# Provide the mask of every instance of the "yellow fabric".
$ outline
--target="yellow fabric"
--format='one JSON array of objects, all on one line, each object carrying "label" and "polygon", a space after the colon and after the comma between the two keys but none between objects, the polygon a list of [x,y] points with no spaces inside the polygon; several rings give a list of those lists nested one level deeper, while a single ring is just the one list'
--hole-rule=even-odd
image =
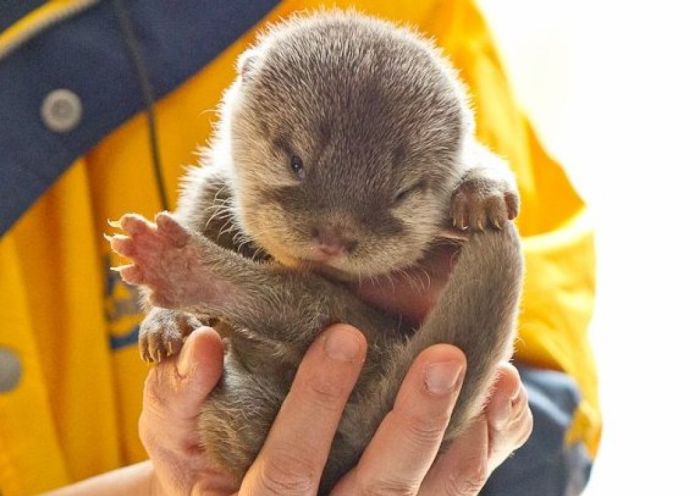
[{"label": "yellow fabric", "polygon": [[[140,318],[131,291],[110,276],[107,268],[113,261],[102,235],[108,228],[105,220],[133,210],[149,216],[161,209],[151,168],[145,118],[141,114],[122,125],[70,168],[0,241],[0,345],[15,350],[22,359],[23,380],[12,392],[0,393],[0,487],[4,496],[34,493],[145,458],[136,432],[142,382],[147,371],[133,345],[111,351],[108,339],[122,339],[132,333]],[[524,238],[527,272],[517,352],[518,361],[564,371],[575,378],[584,396],[567,441],[584,443],[594,456],[600,432],[595,371],[585,332],[593,306],[594,252],[584,206],[559,166],[545,154],[528,123],[515,104],[483,21],[472,2],[456,0],[416,2],[368,1],[332,1],[337,7],[353,6],[363,12],[414,25],[437,40],[471,87],[480,138],[509,160],[517,174],[523,203],[519,225]],[[168,192],[172,203],[183,167],[196,162],[195,149],[206,142],[219,96],[233,78],[233,61],[252,39],[252,32],[237,41],[190,80],[157,103],[158,129]],[[295,10],[332,2],[291,1],[281,3],[262,23],[279,18]]]}]

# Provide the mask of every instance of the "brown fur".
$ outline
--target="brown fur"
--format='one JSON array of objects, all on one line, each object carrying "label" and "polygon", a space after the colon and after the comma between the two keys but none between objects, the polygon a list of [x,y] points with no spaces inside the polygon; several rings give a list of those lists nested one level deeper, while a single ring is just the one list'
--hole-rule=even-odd
[{"label": "brown fur", "polygon": [[[334,12],[292,20],[270,30],[239,61],[240,76],[223,99],[220,124],[200,166],[188,172],[175,218],[161,216],[149,235],[149,252],[128,249],[138,269],[122,276],[146,287],[155,307],[142,327],[140,341],[143,357],[154,361],[178,349],[177,336],[185,315],[218,319],[217,328],[229,341],[224,375],[201,415],[200,427],[205,446],[232,472],[242,476],[260,447],[306,348],[322,329],[334,322],[347,322],[364,331],[370,344],[366,366],[345,410],[322,483],[322,492],[354,464],[392,404],[407,368],[420,351],[434,343],[449,342],[466,351],[470,369],[444,442],[449,442],[482,407],[498,361],[509,358],[523,271],[517,231],[510,221],[519,208],[513,181],[504,163],[475,141],[473,118],[462,87],[453,69],[432,45],[412,31],[354,14]],[[380,276],[412,267],[439,236],[464,238],[461,255],[436,306],[417,330],[401,326],[401,317],[365,305],[340,282]],[[343,256],[319,262],[315,242],[321,229],[340,235],[346,251]],[[303,161],[303,178],[289,167],[294,154]],[[326,263],[325,277],[307,268]],[[145,235],[133,234],[133,242],[146,246]]]}]

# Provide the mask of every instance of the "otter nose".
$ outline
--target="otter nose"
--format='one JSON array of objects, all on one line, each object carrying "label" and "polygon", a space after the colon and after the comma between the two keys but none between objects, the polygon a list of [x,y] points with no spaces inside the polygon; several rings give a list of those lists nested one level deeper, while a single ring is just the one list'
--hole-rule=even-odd
[{"label": "otter nose", "polygon": [[312,230],[312,234],[315,244],[319,251],[326,255],[333,256],[349,253],[357,246],[357,240],[351,238],[343,233],[341,229],[331,226],[321,226]]}]

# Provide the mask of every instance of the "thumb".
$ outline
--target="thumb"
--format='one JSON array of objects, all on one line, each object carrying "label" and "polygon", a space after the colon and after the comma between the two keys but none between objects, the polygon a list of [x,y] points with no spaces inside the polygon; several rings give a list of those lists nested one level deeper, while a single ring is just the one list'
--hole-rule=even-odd
[{"label": "thumb", "polygon": [[178,356],[168,359],[152,369],[146,381],[144,396],[144,401],[157,409],[171,414],[183,419],[188,419],[198,415],[204,401],[222,375],[224,346],[220,336],[215,330],[209,327],[200,327],[188,336]]},{"label": "thumb", "polygon": [[185,342],[182,349],[177,358],[176,367],[177,374],[182,381],[190,383],[190,387],[204,390],[204,394],[208,394],[221,376],[223,365],[223,343],[221,338],[215,330],[209,327],[200,327],[191,333]]}]

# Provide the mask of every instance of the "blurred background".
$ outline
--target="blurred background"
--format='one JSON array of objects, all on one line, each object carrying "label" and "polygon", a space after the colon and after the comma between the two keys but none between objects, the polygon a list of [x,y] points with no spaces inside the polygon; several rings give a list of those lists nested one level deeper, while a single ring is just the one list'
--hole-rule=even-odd
[{"label": "blurred background", "polygon": [[599,367],[599,376],[604,423],[602,444],[586,496],[621,494],[691,494],[696,485],[697,447],[700,443],[697,360],[700,330],[696,309],[700,306],[700,239],[698,215],[700,168],[700,34],[697,4],[680,0],[644,1],[480,0],[510,75],[512,87],[550,153],[564,165],[577,188],[589,204],[597,236],[598,262],[598,299],[591,335]]}]

